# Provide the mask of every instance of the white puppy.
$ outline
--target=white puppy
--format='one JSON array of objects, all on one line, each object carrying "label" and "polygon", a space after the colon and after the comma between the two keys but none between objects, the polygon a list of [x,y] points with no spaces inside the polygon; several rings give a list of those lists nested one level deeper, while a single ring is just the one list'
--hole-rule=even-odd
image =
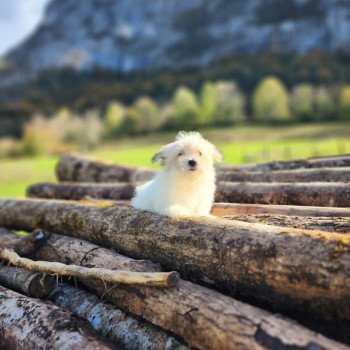
[{"label": "white puppy", "polygon": [[209,215],[214,199],[214,196],[216,187],[215,182],[215,170],[213,164],[215,160],[223,160],[223,155],[217,150],[213,144],[206,140],[197,132],[179,132],[174,142],[162,147],[159,153],[155,154],[152,159],[152,163],[159,161],[165,167],[156,175],[154,179],[147,183],[137,187],[135,196],[132,200],[132,206],[137,209],[142,209],[173,217],[188,216],[205,216]]}]

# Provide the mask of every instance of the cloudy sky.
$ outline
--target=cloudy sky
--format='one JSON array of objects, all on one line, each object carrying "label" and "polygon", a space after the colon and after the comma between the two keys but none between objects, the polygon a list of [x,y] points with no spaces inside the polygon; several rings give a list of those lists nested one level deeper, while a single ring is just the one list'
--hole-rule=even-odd
[{"label": "cloudy sky", "polygon": [[49,0],[0,0],[0,56],[7,52],[6,51],[15,46],[29,35],[33,31],[40,21],[44,9]]}]

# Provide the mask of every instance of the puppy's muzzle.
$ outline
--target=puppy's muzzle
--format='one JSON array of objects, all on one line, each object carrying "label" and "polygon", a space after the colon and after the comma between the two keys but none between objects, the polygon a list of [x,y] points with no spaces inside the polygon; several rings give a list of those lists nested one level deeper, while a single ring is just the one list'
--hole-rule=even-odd
[{"label": "puppy's muzzle", "polygon": [[196,170],[197,166],[197,162],[194,160],[189,160],[188,162],[189,170],[192,171]]}]

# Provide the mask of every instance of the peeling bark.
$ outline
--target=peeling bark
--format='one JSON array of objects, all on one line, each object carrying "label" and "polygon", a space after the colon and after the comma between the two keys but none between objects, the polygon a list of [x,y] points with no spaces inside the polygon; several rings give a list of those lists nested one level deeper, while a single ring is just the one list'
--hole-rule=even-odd
[{"label": "peeling bark", "polygon": [[[350,209],[348,208],[321,207],[309,206],[278,205],[251,204],[233,203],[214,203],[212,210],[212,215],[219,216],[231,215],[258,214],[271,214],[275,215],[298,216],[323,217],[350,217]],[[127,204],[123,202],[123,207]]]},{"label": "peeling bark", "polygon": [[0,347],[7,350],[34,349],[45,349],[50,350],[54,349],[85,350],[103,350],[112,348],[104,342],[100,340],[93,329],[84,321],[50,303],[24,296],[0,286]]},{"label": "peeling bark", "polygon": [[0,284],[6,287],[19,292],[28,296],[36,298],[42,298],[48,296],[54,288],[54,279],[52,275],[31,272],[21,268],[2,266],[0,269]]},{"label": "peeling bark", "polygon": [[[0,226],[30,230],[36,227],[41,227],[88,240],[106,247],[112,247],[121,253],[137,258],[151,259],[170,269],[178,270],[187,278],[250,300],[262,305],[267,305],[277,311],[292,314],[298,312],[315,318],[320,324],[329,321],[329,331],[343,334],[346,339],[350,333],[350,237],[343,234],[282,228],[267,225],[251,224],[235,221],[199,218],[175,220],[170,218],[136,210],[116,207],[94,207],[55,201],[25,200],[0,200]],[[142,298],[135,305],[143,306]]]},{"label": "peeling bark", "polygon": [[291,216],[268,214],[259,214],[251,215],[238,214],[236,215],[230,215],[222,217],[224,219],[236,220],[251,223],[258,223],[266,225],[270,225],[282,227],[296,228],[300,229],[317,230],[329,232],[347,233],[350,234],[350,218],[345,218],[337,217],[339,218],[319,217],[309,217]]},{"label": "peeling bark", "polygon": [[137,319],[125,313],[109,303],[102,302],[101,298],[85,290],[61,283],[55,289],[48,298],[57,305],[72,312],[77,315],[87,320],[93,328],[116,345],[129,350],[162,350],[166,349],[179,350],[188,350],[189,348],[164,332],[149,323]]},{"label": "peeling bark", "polygon": [[34,261],[30,259],[21,257],[14,251],[0,246],[0,259],[10,262],[13,266],[21,267],[31,271],[46,273],[62,276],[75,277],[87,279],[96,279],[114,284],[135,285],[142,285],[160,288],[173,288],[177,286],[179,279],[178,273],[174,271],[170,272],[135,272],[120,270],[113,270],[106,268],[88,268],[77,265],[68,265],[56,262],[40,261]]},{"label": "peeling bark", "polygon": [[[350,184],[340,183],[295,183],[291,184],[283,183],[246,183],[218,182],[215,200],[217,202],[244,203],[277,204],[286,204],[312,206],[345,207],[350,206]],[[27,196],[34,198],[66,199],[78,200],[88,198],[120,200],[120,192],[125,192],[123,199],[131,199],[134,194],[135,185],[118,183],[114,184],[94,183],[66,183],[62,184],[46,183],[30,186],[27,192]]]}]

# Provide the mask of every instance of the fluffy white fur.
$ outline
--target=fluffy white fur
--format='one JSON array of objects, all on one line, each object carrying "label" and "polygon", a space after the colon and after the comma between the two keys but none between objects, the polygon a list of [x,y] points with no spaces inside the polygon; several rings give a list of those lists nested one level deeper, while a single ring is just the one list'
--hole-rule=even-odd
[{"label": "fluffy white fur", "polygon": [[213,164],[215,160],[222,160],[223,156],[210,142],[206,140],[197,132],[179,132],[174,142],[162,147],[159,153],[155,154],[152,159],[152,162],[160,162],[163,168],[151,181],[136,188],[136,193],[132,201],[132,206],[137,209],[142,209],[173,217],[188,216],[205,216],[209,215],[214,198],[215,188],[215,170]]}]

